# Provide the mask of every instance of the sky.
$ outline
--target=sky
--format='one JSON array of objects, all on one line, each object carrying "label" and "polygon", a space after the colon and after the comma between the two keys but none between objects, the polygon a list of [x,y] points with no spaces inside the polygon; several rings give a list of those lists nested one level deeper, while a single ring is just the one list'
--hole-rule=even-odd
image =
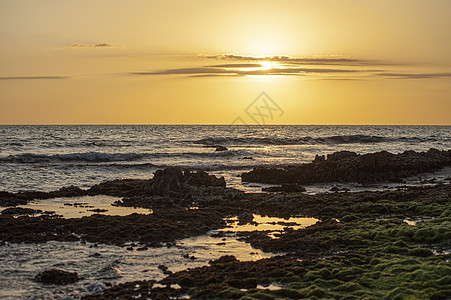
[{"label": "sky", "polygon": [[451,125],[451,0],[394,0],[238,1],[195,0],[191,1],[109,0],[86,1],[82,0],[0,0],[0,124],[422,124]]}]

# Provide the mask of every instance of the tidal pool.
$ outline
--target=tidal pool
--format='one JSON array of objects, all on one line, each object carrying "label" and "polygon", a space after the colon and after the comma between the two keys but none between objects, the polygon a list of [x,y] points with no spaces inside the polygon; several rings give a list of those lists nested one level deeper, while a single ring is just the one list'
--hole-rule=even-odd
[{"label": "tidal pool", "polygon": [[151,209],[128,207],[113,206],[112,204],[116,201],[123,199],[119,197],[101,195],[97,195],[95,196],[65,197],[31,201],[25,205],[18,206],[18,207],[44,211],[53,211],[55,214],[60,215],[64,218],[78,218],[95,214],[99,214],[123,216],[134,213],[147,214],[153,213]]},{"label": "tidal pool", "polygon": [[278,238],[285,230],[297,230],[302,229],[315,224],[320,220],[315,218],[297,217],[283,218],[275,217],[263,216],[256,214],[252,214],[252,221],[246,224],[240,224],[239,218],[237,216],[225,219],[229,224],[225,228],[218,230],[224,232],[240,232],[263,231],[268,233],[268,236],[274,239]]},{"label": "tidal pool", "polygon": [[[314,224],[320,220],[313,218],[292,217],[287,219],[252,214],[252,223],[240,224],[237,216],[224,219],[228,224],[226,228],[210,231],[208,234],[179,240],[174,244],[155,248],[148,248],[143,245],[129,243],[123,247],[79,242],[60,242],[54,241],[38,244],[28,244],[6,243],[0,246],[0,299],[80,299],[83,295],[100,293],[109,286],[124,282],[139,280],[159,280],[165,277],[168,273],[208,265],[209,261],[217,259],[225,255],[232,255],[241,261],[253,261],[278,255],[274,253],[266,253],[239,239],[236,233],[247,231],[266,231],[273,239],[288,229],[297,230]],[[65,218],[88,216],[102,210],[109,215],[127,215],[133,213],[153,213],[148,209],[111,206],[119,197],[101,196],[84,196],[69,198],[57,198],[30,202],[20,207],[44,211],[52,211]],[[79,282],[62,286],[41,284],[33,280],[38,273],[53,268],[57,268],[76,273],[82,278]],[[271,285],[267,287],[260,286],[261,289],[276,289],[280,287]]]}]

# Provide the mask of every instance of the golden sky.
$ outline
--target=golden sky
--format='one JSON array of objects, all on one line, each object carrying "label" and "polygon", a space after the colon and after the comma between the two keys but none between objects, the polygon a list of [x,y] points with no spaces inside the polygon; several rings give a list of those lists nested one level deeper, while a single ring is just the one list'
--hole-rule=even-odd
[{"label": "golden sky", "polygon": [[246,110],[261,93],[265,92],[282,111],[266,122],[276,124],[451,124],[451,0],[395,0],[369,1],[365,0],[271,1],[217,1],[83,0],[0,0],[0,124],[230,124],[239,117],[242,124],[253,124]]}]

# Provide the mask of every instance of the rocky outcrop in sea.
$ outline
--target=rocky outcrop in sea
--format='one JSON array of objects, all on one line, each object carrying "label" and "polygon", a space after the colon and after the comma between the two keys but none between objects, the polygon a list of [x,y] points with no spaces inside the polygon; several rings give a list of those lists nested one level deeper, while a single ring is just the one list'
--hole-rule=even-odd
[{"label": "rocky outcrop in sea", "polygon": [[439,170],[447,166],[451,166],[451,150],[440,151],[435,149],[431,149],[426,152],[405,151],[399,154],[394,154],[384,151],[360,155],[354,152],[346,151],[337,152],[324,156],[317,156],[313,162],[296,166],[278,167],[256,167],[252,171],[241,174],[242,182],[253,182],[275,184],[292,183],[305,184],[309,184],[329,182],[356,182],[360,183],[389,182],[402,182],[402,178],[411,176],[426,172],[431,172]]}]

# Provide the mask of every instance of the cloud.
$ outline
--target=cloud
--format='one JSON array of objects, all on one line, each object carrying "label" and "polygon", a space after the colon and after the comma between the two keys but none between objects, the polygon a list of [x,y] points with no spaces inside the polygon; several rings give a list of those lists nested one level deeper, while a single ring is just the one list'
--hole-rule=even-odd
[{"label": "cloud", "polygon": [[380,73],[376,75],[378,75],[384,77],[398,79],[423,79],[436,78],[451,77],[451,73]]},{"label": "cloud", "polygon": [[80,48],[89,47],[87,45],[83,44],[72,44],[71,47],[74,48]]},{"label": "cloud", "polygon": [[282,68],[274,67],[276,68],[261,69],[261,64],[253,64],[252,67],[246,66],[251,69],[247,70],[233,69],[238,68],[238,64],[234,64],[233,67],[218,68],[218,66],[210,66],[195,68],[190,68],[170,69],[153,72],[132,72],[131,75],[189,75],[199,77],[225,76],[240,76],[271,75],[293,75],[304,76],[307,74],[321,74],[330,73],[334,74],[339,73],[349,73],[360,72],[357,70],[343,69],[309,68]]},{"label": "cloud", "polygon": [[102,48],[115,47],[115,45],[106,43],[99,43],[88,45],[90,44],[79,44],[75,43],[71,45],[70,48]]},{"label": "cloud", "polygon": [[173,69],[163,70],[155,72],[134,72],[130,74],[135,75],[178,75],[199,74],[204,74],[215,73],[219,74],[232,73],[236,73],[236,71],[224,69],[216,68],[204,67],[200,67],[198,68],[187,68]]},{"label": "cloud", "polygon": [[262,67],[262,65],[261,64],[249,63],[238,63],[236,64],[224,64],[209,66],[207,67],[212,67],[229,68],[249,68]]},{"label": "cloud", "polygon": [[213,59],[229,60],[240,61],[269,61],[273,62],[294,64],[315,65],[331,65],[354,66],[377,65],[391,65],[391,64],[378,61],[357,59],[353,58],[337,57],[302,57],[280,56],[267,56],[261,57],[257,56],[225,54],[219,55],[207,55],[202,57]]},{"label": "cloud", "polygon": [[13,76],[9,77],[0,77],[0,80],[45,80],[64,79],[68,79],[71,77],[65,76]]},{"label": "cloud", "polygon": [[172,75],[177,75],[191,77],[235,77],[258,76],[296,76],[316,79],[339,80],[397,79],[415,79],[444,78],[451,77],[451,73],[402,73],[402,67],[406,65],[398,64],[390,64],[379,61],[335,56],[313,57],[271,56],[259,56],[224,54],[218,55],[197,55],[202,58],[203,64],[205,64],[205,60],[212,60],[217,61],[224,60],[229,62],[209,65],[204,65],[190,68],[186,68],[166,69],[153,71],[128,73],[131,75],[149,76]]},{"label": "cloud", "polygon": [[198,78],[207,77],[243,77],[246,75],[238,74],[197,74],[195,75],[191,75],[188,77],[194,77]]},{"label": "cloud", "polygon": [[95,47],[113,47],[113,45],[105,43],[98,43],[93,46]]}]

